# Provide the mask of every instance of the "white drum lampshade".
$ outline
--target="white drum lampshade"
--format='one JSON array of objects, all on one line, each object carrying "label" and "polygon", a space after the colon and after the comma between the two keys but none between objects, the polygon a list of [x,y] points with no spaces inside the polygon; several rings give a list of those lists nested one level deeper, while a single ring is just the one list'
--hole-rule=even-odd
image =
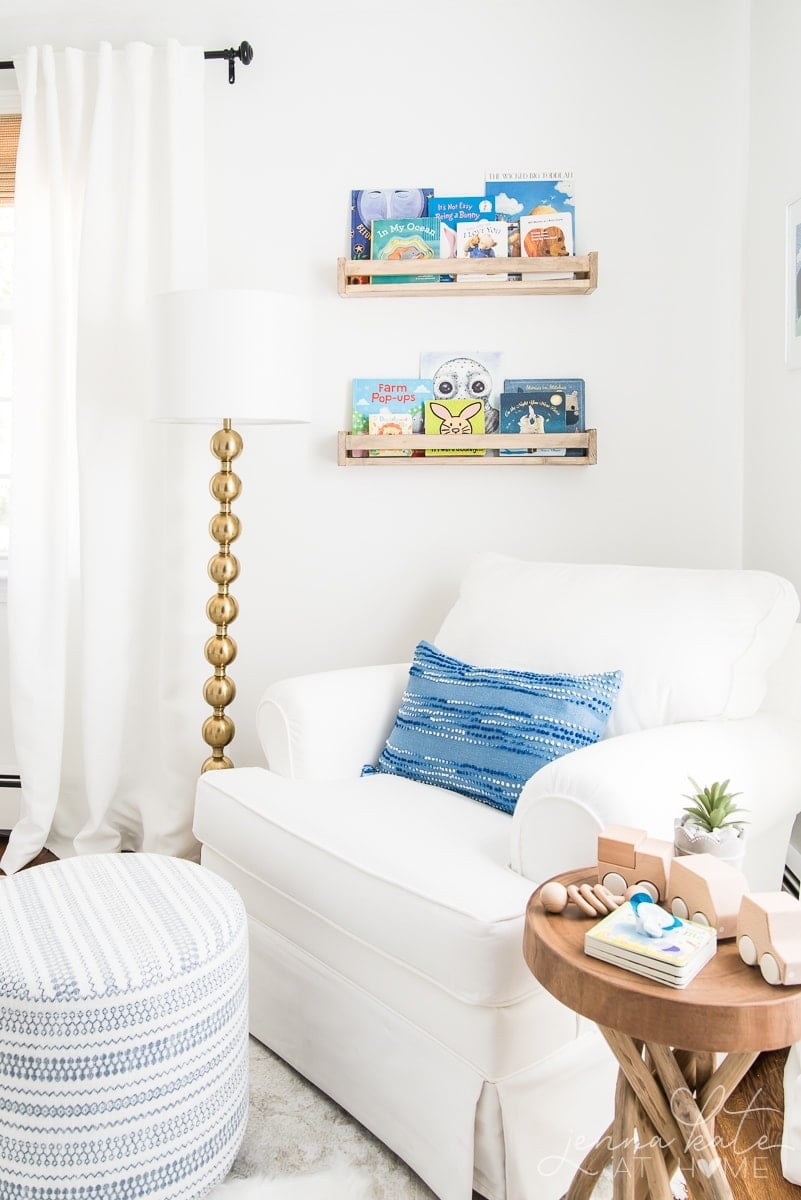
[{"label": "white drum lampshade", "polygon": [[236,424],[292,424],[308,422],[308,390],[298,386],[299,364],[306,362],[310,343],[310,314],[304,301],[292,295],[249,289],[199,289],[163,293],[155,298],[155,326],[158,372],[153,419],[177,423],[214,423],[220,427],[211,438],[211,452],[220,462],[209,487],[219,507],[209,526],[217,547],[207,570],[217,589],[205,609],[216,630],[204,647],[207,660],[215,672],[204,684],[204,697],[214,712],[203,722],[202,735],[212,754],[203,762],[202,771],[234,766],[225,749],[234,737],[234,723],[224,710],[235,696],[235,685],[226,672],[238,649],[227,628],[237,615],[238,605],[228,588],[238,575],[240,566],[230,548],[240,531],[240,521],[231,508],[241,489],[241,482],[232,469],[232,462],[242,451],[243,441]]}]

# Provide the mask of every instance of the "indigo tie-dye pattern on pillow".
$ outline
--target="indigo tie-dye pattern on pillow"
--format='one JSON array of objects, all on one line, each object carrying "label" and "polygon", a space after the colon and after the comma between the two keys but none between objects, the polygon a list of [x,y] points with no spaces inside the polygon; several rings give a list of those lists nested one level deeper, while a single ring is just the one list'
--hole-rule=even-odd
[{"label": "indigo tie-dye pattern on pillow", "polygon": [[554,759],[600,740],[624,678],[619,671],[583,675],[549,674],[475,666],[450,657],[423,640],[416,647],[406,689],[393,728],[382,751],[375,770],[450,789],[511,813],[526,781],[543,766]]}]

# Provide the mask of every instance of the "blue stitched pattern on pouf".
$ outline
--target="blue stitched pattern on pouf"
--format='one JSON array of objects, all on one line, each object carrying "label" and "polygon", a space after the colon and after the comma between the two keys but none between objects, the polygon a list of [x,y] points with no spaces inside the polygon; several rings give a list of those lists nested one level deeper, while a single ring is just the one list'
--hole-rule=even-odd
[{"label": "blue stitched pattern on pouf", "polygon": [[603,733],[622,682],[621,671],[585,675],[547,674],[473,666],[445,654],[423,640],[417,646],[396,721],[378,761],[377,769],[459,792],[512,813],[523,785],[538,769],[559,756],[596,742]]},{"label": "blue stitched pattern on pouf", "polygon": [[150,854],[102,854],[42,865],[0,882],[0,1198],[12,1200],[199,1200],[228,1173],[244,1134],[247,1117],[247,928],[243,904],[232,887],[213,873],[187,861]]}]

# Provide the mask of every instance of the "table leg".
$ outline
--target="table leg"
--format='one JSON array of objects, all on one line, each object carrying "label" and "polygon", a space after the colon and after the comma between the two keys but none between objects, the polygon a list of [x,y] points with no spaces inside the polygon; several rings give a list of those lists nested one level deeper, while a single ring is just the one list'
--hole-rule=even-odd
[{"label": "table leg", "polygon": [[636,1200],[642,1200],[647,1197],[651,1200],[673,1200],[671,1178],[676,1169],[676,1157],[661,1145],[659,1136],[646,1114],[639,1109],[637,1122],[640,1144],[638,1151],[637,1177],[644,1182],[636,1194]]},{"label": "table leg", "polygon": [[670,1047],[649,1043],[649,1051],[672,1112],[681,1130],[679,1151],[680,1165],[689,1187],[707,1200],[731,1200],[731,1191],[710,1129],[678,1065]]},{"label": "table leg", "polygon": [[673,1200],[670,1179],[679,1166],[696,1200],[732,1200],[732,1194],[714,1140],[714,1119],[757,1057],[755,1053],[729,1054],[715,1070],[712,1054],[697,1054],[656,1044],[644,1044],[609,1028],[599,1027],[620,1064],[615,1101],[615,1119],[583,1161],[570,1186],[565,1200],[589,1200],[605,1166],[611,1162],[613,1170],[613,1200]]},{"label": "table leg", "polygon": [[622,1070],[619,1070],[617,1080],[615,1098],[615,1114],[613,1123],[612,1158],[613,1200],[635,1200],[635,1185],[636,1117],[638,1109],[636,1096]]},{"label": "table leg", "polygon": [[585,1157],[575,1174],[564,1200],[589,1200],[603,1170],[611,1160],[614,1130],[614,1120],[607,1128],[601,1137]]}]

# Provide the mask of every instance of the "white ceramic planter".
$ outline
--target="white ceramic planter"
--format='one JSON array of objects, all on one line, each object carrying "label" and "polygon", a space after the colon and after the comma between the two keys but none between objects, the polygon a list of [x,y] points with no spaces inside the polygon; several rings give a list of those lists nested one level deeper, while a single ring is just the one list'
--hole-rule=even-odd
[{"label": "white ceramic planter", "polygon": [[711,833],[702,829],[689,820],[685,823],[685,818],[676,818],[674,825],[674,847],[677,855],[708,853],[741,869],[745,851],[745,830],[731,827]]}]

